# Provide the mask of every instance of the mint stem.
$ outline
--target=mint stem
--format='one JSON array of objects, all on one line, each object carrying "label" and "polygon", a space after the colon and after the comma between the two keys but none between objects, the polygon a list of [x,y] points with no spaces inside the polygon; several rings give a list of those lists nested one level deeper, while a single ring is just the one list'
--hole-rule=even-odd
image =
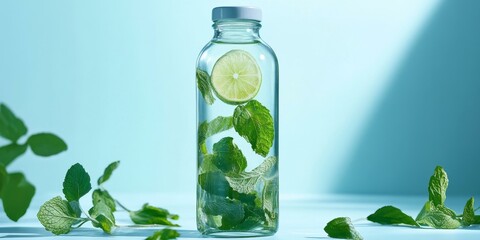
[{"label": "mint stem", "polygon": [[83,221],[78,225],[74,227],[71,228],[75,229],[80,228],[82,225],[91,220],[88,218],[83,218]]},{"label": "mint stem", "polygon": [[99,224],[99,222],[95,219],[91,217],[88,213],[84,211],[80,204],[79,203],[79,207],[83,214],[84,213],[86,215],[89,220],[97,224]]},{"label": "mint stem", "polygon": [[123,209],[128,212],[130,212],[132,211],[127,208],[117,200],[115,198],[115,202]]}]

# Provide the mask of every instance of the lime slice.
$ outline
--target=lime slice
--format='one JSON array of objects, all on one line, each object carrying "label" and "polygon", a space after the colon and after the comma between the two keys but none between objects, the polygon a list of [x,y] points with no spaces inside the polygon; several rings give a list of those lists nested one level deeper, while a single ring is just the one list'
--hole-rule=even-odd
[{"label": "lime slice", "polygon": [[261,71],[254,58],[248,52],[241,50],[232,50],[223,55],[214,65],[211,76],[211,83],[219,99],[229,104],[240,104],[250,100],[256,96],[260,88],[262,80]]}]

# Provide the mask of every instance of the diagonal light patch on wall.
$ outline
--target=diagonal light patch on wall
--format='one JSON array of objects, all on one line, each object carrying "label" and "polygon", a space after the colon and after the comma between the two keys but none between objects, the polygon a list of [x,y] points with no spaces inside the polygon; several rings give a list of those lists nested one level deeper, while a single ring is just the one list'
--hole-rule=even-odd
[{"label": "diagonal light patch on wall", "polygon": [[476,31],[476,23],[480,22],[480,1],[446,1],[441,3],[422,29],[396,69],[381,94],[361,130],[354,145],[346,155],[343,168],[336,182],[336,191],[345,193],[390,194],[425,194],[425,185],[432,170],[437,165],[443,165],[448,172],[451,182],[448,194],[471,194],[479,189],[474,184],[478,175],[480,151],[478,147],[480,132],[480,109],[477,104],[480,100],[480,69],[477,64],[480,60],[480,32]]},{"label": "diagonal light patch on wall", "polygon": [[348,159],[349,153],[354,149],[363,129],[391,81],[392,77],[416,38],[435,11],[441,1],[423,1],[413,4],[403,1],[390,1],[386,3],[369,4],[359,3],[351,3],[347,6],[339,4],[337,10],[331,12],[331,17],[326,12],[324,18],[332,17],[332,26],[326,26],[322,31],[328,32],[323,44],[325,48],[333,46],[337,48],[333,50],[323,49],[319,54],[324,54],[323,60],[318,66],[330,66],[336,71],[327,72],[320,76],[321,81],[309,87],[319,90],[321,96],[320,105],[316,100],[306,109],[317,109],[320,122],[311,122],[310,126],[319,125],[319,136],[316,148],[311,148],[312,154],[318,162],[312,173],[321,184],[314,190],[319,192],[331,191],[335,185],[343,169],[349,164]]}]

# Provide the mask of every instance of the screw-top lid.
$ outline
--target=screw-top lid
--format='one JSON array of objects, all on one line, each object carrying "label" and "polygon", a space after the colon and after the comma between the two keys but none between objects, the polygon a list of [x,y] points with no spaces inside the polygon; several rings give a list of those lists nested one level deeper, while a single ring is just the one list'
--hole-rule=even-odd
[{"label": "screw-top lid", "polygon": [[262,12],[260,8],[250,7],[227,6],[223,7],[215,7],[212,11],[212,21],[216,21],[224,19],[243,19],[261,21],[262,17]]}]

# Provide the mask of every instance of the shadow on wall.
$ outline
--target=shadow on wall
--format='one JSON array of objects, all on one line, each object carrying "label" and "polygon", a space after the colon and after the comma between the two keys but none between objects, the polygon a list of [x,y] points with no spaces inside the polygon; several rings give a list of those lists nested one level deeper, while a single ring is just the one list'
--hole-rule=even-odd
[{"label": "shadow on wall", "polygon": [[363,131],[356,146],[346,161],[347,165],[339,177],[338,184],[333,190],[338,193],[401,194],[427,194],[428,180],[436,165],[442,165],[449,175],[450,181],[449,194],[480,195],[479,177],[480,164],[480,1],[444,1],[418,38],[394,77],[390,86]]}]

